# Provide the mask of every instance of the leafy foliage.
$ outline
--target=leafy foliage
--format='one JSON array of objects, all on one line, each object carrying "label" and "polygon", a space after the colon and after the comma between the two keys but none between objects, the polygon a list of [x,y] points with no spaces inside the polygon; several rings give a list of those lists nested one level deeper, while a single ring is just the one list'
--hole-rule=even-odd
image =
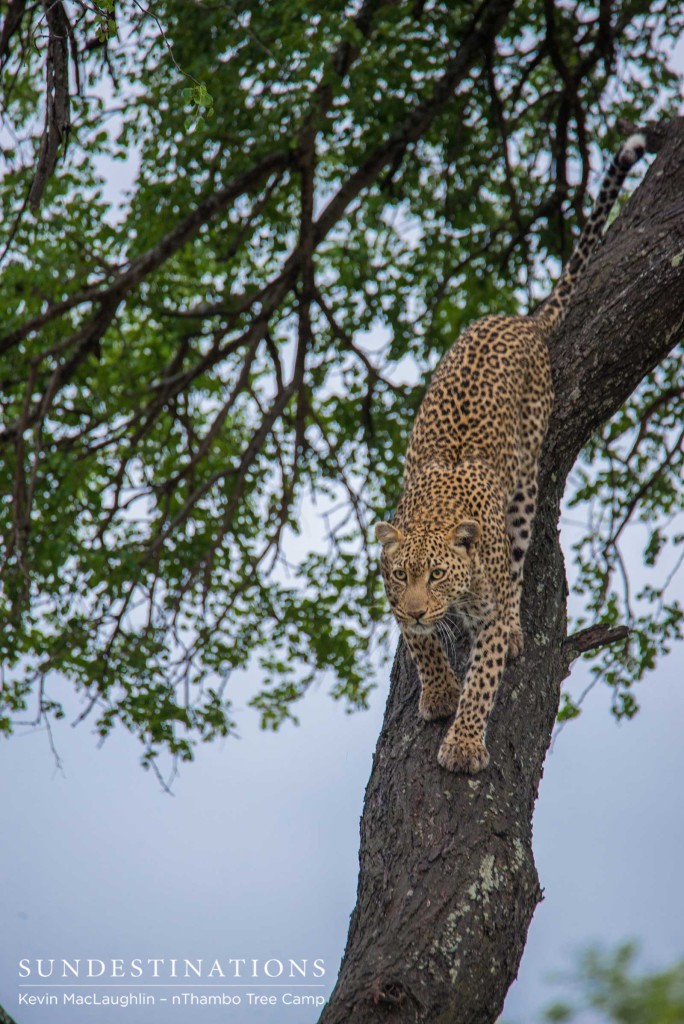
[{"label": "leafy foliage", "polygon": [[[588,444],[575,473],[570,508],[585,507],[589,526],[574,547],[577,567],[576,592],[584,601],[586,610],[577,624],[600,620],[610,625],[626,623],[632,631],[628,643],[605,649],[593,659],[592,675],[611,685],[613,710],[617,717],[633,717],[638,707],[632,688],[684,632],[684,611],[671,586],[684,559],[682,516],[684,509],[684,388],[681,383],[682,350],[680,346],[643,383],[627,405]],[[635,590],[629,555],[624,549],[626,538],[636,525],[641,542],[643,567],[638,571],[643,581]],[[579,710],[568,698],[562,712],[566,718]]]},{"label": "leafy foliage", "polygon": [[[39,718],[61,713],[60,680],[73,682],[103,737],[119,721],[142,738],[148,764],[162,748],[187,759],[195,742],[233,730],[227,683],[234,669],[258,669],[264,686],[253,702],[268,727],[282,723],[313,679],[331,671],[334,696],[362,708],[373,678],[372,642],[384,634],[383,598],[367,527],[390,512],[399,494],[402,452],[428,373],[462,327],[484,312],[523,309],[550,286],[545,260],[568,255],[600,148],[614,149],[616,115],[641,118],[674,104],[677,81],[664,58],[684,19],[675,0],[631,0],[606,20],[606,4],[524,2],[311,4],[301,1],[197,3],[159,0],[152,15],[137,3],[57,1],[72,42],[65,52],[41,8],[17,4],[0,31],[4,129],[0,194],[3,326],[0,341],[0,535],[3,539],[0,654],[4,668],[0,728],[7,732],[27,708]],[[659,517],[680,507],[674,468],[648,484],[676,415],[676,398],[646,412],[675,386],[675,362],[666,363],[588,450],[575,498],[611,509],[613,531],[630,506],[653,525],[647,555],[656,563],[666,535]],[[642,649],[609,666],[618,709],[628,714],[627,689],[678,631],[682,614],[663,603],[658,627],[646,623],[659,583],[635,613]],[[577,549],[588,615],[617,619],[622,607],[612,588],[618,548],[595,535]],[[57,52],[69,71],[45,86],[47,56]],[[53,167],[41,148],[48,136],[60,142],[60,159]],[[592,542],[605,548],[604,562],[589,562]]]},{"label": "leafy foliage", "polygon": [[651,974],[639,974],[635,973],[636,945],[626,944],[611,952],[591,948],[582,955],[575,977],[565,979],[565,983],[579,994],[571,1001],[556,1001],[545,1010],[543,1021],[557,1023],[587,1020],[585,1012],[592,1011],[590,1020],[607,1024],[677,1024],[684,1019],[684,962],[680,962],[665,970]]}]

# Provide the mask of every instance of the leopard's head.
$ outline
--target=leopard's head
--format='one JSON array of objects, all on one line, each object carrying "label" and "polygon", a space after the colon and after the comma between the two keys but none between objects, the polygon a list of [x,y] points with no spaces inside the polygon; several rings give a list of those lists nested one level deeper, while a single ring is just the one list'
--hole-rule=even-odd
[{"label": "leopard's head", "polygon": [[430,632],[452,606],[456,605],[471,589],[476,557],[476,549],[481,530],[479,524],[473,520],[466,520],[446,530],[421,529],[404,532],[391,524],[382,522],[375,526],[376,539],[382,544],[381,568],[387,596],[392,610],[401,627],[415,633]]}]

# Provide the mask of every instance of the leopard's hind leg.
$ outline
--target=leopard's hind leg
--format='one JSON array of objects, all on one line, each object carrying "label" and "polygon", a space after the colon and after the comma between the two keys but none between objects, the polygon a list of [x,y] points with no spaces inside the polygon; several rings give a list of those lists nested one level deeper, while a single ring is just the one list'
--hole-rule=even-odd
[{"label": "leopard's hind leg", "polygon": [[523,637],[521,623],[521,604],[523,577],[525,558],[529,547],[537,499],[537,466],[533,470],[521,476],[506,509],[506,527],[511,546],[510,617],[509,653],[511,657],[517,657],[523,650]]},{"label": "leopard's hind leg", "polygon": [[514,488],[508,500],[506,511],[506,527],[511,549],[510,625],[509,652],[512,657],[519,655],[523,648],[523,637],[521,625],[521,601],[525,560],[530,543],[537,503],[539,455],[546,433],[553,403],[553,395],[548,351],[545,341],[535,338],[528,349],[529,361],[527,378],[521,404],[519,432],[520,445],[518,451],[519,459]]}]

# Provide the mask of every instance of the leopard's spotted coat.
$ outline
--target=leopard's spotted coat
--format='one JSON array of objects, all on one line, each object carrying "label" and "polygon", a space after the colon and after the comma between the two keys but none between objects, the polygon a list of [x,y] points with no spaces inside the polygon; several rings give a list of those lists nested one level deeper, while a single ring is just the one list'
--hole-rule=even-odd
[{"label": "leopard's spotted coat", "polygon": [[[564,319],[578,279],[598,241],[627,172],[646,150],[644,137],[636,134],[625,142],[611,164],[585,229],[553,292],[536,313],[528,317],[489,316],[473,324],[458,339],[439,365],[417,415],[406,456],[403,493],[393,523],[377,523],[376,536],[382,544],[381,566],[389,602],[421,678],[420,715],[427,720],[456,715],[437,753],[440,764],[449,770],[475,773],[488,765],[485,730],[507,656],[520,654],[523,644],[520,616],[523,569],[536,506],[538,461],[553,402],[547,339]],[[444,616],[455,611],[474,637],[462,692],[443,649],[451,628]]]}]

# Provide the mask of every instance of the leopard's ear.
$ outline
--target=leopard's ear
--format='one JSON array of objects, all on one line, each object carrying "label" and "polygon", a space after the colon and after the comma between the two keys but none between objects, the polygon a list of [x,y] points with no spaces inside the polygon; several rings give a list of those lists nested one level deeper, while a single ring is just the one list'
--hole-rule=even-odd
[{"label": "leopard's ear", "polygon": [[385,522],[380,522],[375,525],[375,537],[383,546],[398,543],[405,538],[401,531],[389,523]]},{"label": "leopard's ear", "polygon": [[479,539],[481,535],[481,528],[479,523],[473,520],[464,520],[452,529],[450,533],[450,539],[452,544],[457,547],[464,547],[467,553],[470,553],[473,547]]}]

